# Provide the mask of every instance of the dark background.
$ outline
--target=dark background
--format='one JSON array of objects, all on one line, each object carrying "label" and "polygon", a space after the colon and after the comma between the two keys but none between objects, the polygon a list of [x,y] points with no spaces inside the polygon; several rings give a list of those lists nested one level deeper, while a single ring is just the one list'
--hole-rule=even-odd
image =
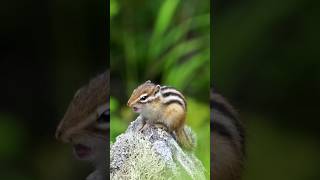
[{"label": "dark background", "polygon": [[74,160],[70,146],[57,142],[54,138],[55,128],[62,117],[75,91],[95,76],[107,68],[107,18],[106,1],[101,0],[95,1],[79,0],[75,1],[67,0],[35,0],[31,1],[14,0],[0,2],[0,80],[1,84],[0,107],[0,179],[36,180],[53,179],[84,179],[93,169],[88,165]]},{"label": "dark background", "polygon": [[293,0],[278,1],[274,0],[251,0],[237,1],[231,0],[223,1],[214,1],[213,46],[213,79],[215,87],[230,100],[239,112],[241,118],[245,123],[247,131],[247,160],[246,165],[245,180],[267,179],[296,180],[306,179],[311,180],[320,179],[320,172],[318,167],[320,146],[318,137],[320,124],[318,115],[319,111],[320,89],[320,64],[319,43],[320,37],[319,10],[317,1]]}]

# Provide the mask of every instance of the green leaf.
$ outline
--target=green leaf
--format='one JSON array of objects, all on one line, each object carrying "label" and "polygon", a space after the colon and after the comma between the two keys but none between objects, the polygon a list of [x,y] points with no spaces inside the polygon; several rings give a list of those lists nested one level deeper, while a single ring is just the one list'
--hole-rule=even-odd
[{"label": "green leaf", "polygon": [[117,100],[116,101],[116,97],[115,99],[112,95],[110,98],[110,112],[112,113],[118,110],[119,108],[119,104]]},{"label": "green leaf", "polygon": [[159,11],[157,18],[152,36],[150,41],[150,45],[154,44],[158,43],[157,42],[165,32],[169,26],[176,9],[180,1],[181,0],[166,0],[162,5]]},{"label": "green leaf", "polygon": [[181,40],[186,36],[188,32],[198,29],[206,27],[209,31],[205,33],[209,33],[210,19],[210,18],[209,14],[203,14],[205,15],[198,16],[194,18],[190,18],[185,21],[177,26],[171,28],[168,33],[156,42],[149,46],[150,48],[150,59],[153,59],[160,55],[160,54],[171,46],[175,45],[177,43]]},{"label": "green leaf", "polygon": [[116,0],[110,0],[110,19],[117,14],[119,10],[119,6]]},{"label": "green leaf", "polygon": [[201,52],[194,55],[184,63],[182,64],[176,65],[175,67],[171,67],[168,71],[167,76],[165,76],[165,80],[164,81],[168,84],[174,84],[177,88],[181,89],[185,89],[188,85],[188,84],[192,82],[193,78],[198,76],[195,76],[196,71],[202,67],[207,67],[208,75],[209,73],[210,56],[209,49],[206,49]]},{"label": "green leaf", "polygon": [[165,55],[165,56],[161,59],[165,61],[164,68],[164,69],[168,69],[174,64],[182,57],[195,51],[198,50],[205,45],[205,40],[210,38],[207,36],[202,36],[204,37],[199,37],[191,39],[192,40],[185,41],[181,43],[176,46]]}]

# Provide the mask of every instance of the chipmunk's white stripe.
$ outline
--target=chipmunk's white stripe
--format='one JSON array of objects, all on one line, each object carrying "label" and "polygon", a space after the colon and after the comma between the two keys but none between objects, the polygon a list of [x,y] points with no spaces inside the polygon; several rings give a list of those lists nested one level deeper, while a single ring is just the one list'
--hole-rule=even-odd
[{"label": "chipmunk's white stripe", "polygon": [[157,98],[157,96],[151,96],[147,98],[146,101],[146,102],[150,102]]},{"label": "chipmunk's white stripe", "polygon": [[[156,99],[162,95],[160,94],[162,93],[158,92],[153,96],[149,96],[144,100],[138,100],[142,103],[145,103],[150,102]],[[144,94],[140,96],[139,99],[144,96],[148,94]]]},{"label": "chipmunk's white stripe", "polygon": [[161,89],[161,94],[164,100],[164,104],[173,103],[175,102],[181,104],[185,110],[187,106],[187,105],[183,95],[178,91],[176,89],[165,86],[164,85]]},{"label": "chipmunk's white stripe", "polygon": [[179,105],[180,103],[183,107],[184,109],[186,106],[184,102],[180,97],[176,96],[167,96],[169,97],[164,97],[164,104],[167,104],[171,102],[179,102]]},{"label": "chipmunk's white stripe", "polygon": [[175,89],[171,88],[169,88],[165,87],[167,88],[161,91],[162,94],[171,93],[177,94],[181,96],[182,98],[183,96],[180,92]]},{"label": "chipmunk's white stripe", "polygon": [[142,98],[145,96],[149,96],[148,95],[147,93],[140,95],[138,100],[142,103],[148,102],[150,98],[150,96],[147,98],[143,100]]},{"label": "chipmunk's white stripe", "polygon": [[138,97],[141,98],[144,96],[147,96],[149,94],[146,93],[141,95]]},{"label": "chipmunk's white stripe", "polygon": [[160,90],[161,89],[162,90],[168,88],[167,86],[161,86]]}]

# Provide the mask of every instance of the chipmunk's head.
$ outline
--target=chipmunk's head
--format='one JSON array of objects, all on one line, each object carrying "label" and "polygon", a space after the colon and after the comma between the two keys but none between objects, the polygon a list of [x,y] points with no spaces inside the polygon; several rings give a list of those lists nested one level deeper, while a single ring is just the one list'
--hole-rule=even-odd
[{"label": "chipmunk's head", "polygon": [[91,80],[89,84],[78,90],[70,104],[63,118],[60,122],[55,135],[57,139],[67,143],[71,143],[73,145],[75,154],[79,159],[84,160],[95,161],[99,159],[107,159],[104,158],[107,147],[108,134],[109,130],[109,84],[109,74],[106,72]]},{"label": "chipmunk's head", "polygon": [[133,109],[134,112],[141,113],[149,104],[153,102],[157,99],[157,95],[160,90],[160,85],[156,85],[149,80],[143,84],[137,87],[133,92],[127,103],[128,106]]}]

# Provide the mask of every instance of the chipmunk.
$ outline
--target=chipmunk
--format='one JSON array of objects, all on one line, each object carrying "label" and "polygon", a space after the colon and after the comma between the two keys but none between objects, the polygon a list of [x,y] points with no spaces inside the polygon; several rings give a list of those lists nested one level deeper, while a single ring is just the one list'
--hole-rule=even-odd
[{"label": "chipmunk", "polygon": [[63,118],[59,124],[55,134],[56,138],[64,142],[72,144],[77,158],[91,162],[95,165],[96,170],[87,177],[87,180],[102,180],[107,179],[107,155],[109,136],[109,121],[110,123],[109,114],[109,74],[108,71],[92,79],[89,84],[79,89],[75,94]]},{"label": "chipmunk", "polygon": [[245,159],[245,135],[244,128],[241,121],[238,118],[237,112],[233,108],[221,95],[213,91],[211,93],[211,155],[211,178],[219,180],[240,180],[242,175],[243,168],[243,164]]},{"label": "chipmunk", "polygon": [[140,114],[145,120],[145,125],[139,130],[142,131],[151,124],[157,127],[163,128],[170,132],[174,132],[177,142],[184,148],[188,150],[192,150],[195,146],[193,137],[190,133],[186,132],[185,126],[185,122],[187,110],[187,105],[186,101],[184,97],[179,91],[171,87],[156,85],[149,80],[137,87],[133,92],[127,103],[128,106],[133,109],[133,111]]}]

